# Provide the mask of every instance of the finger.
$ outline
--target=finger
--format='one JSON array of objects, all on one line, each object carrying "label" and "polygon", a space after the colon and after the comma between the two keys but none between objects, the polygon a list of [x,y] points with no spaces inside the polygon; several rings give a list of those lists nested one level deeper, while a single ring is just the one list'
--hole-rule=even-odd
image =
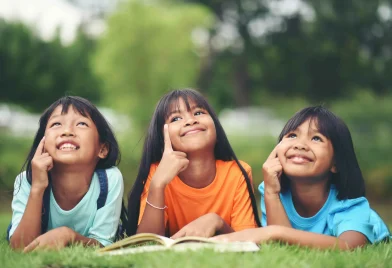
[{"label": "finger", "polygon": [[183,164],[181,168],[178,173],[180,173],[186,169],[187,169],[187,168],[189,164],[189,160],[188,159],[184,159]]},{"label": "finger", "polygon": [[277,149],[280,144],[282,143],[280,141],[274,148],[268,157],[267,160],[269,159],[273,159],[277,157]]},{"label": "finger", "polygon": [[181,158],[186,158],[187,156],[187,154],[183,152],[177,151],[172,152],[175,153],[173,154]]},{"label": "finger", "polygon": [[39,241],[35,239],[35,240],[32,241],[29,245],[24,248],[23,252],[25,253],[30,252],[36,248],[39,244]]},{"label": "finger", "polygon": [[53,167],[53,162],[52,159],[47,167],[47,171],[50,171]]},{"label": "finger", "polygon": [[172,145],[168,129],[169,128],[168,124],[165,124],[164,127],[164,150],[173,151]]},{"label": "finger", "polygon": [[185,231],[182,229],[180,230],[171,237],[171,239],[176,239],[182,237],[186,236],[185,235]]},{"label": "finger", "polygon": [[43,155],[41,154],[44,153],[45,135],[41,140],[37,147],[35,154],[35,156]]}]

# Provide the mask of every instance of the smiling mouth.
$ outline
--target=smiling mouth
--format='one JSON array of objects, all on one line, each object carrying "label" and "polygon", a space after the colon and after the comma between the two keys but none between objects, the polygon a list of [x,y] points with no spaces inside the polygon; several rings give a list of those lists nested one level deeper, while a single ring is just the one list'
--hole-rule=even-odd
[{"label": "smiling mouth", "polygon": [[65,143],[61,144],[58,148],[59,150],[64,151],[72,151],[77,150],[81,147],[75,145],[71,143]]},{"label": "smiling mouth", "polygon": [[308,158],[300,156],[294,155],[296,156],[292,156],[288,158],[290,160],[295,163],[305,163],[312,162],[312,160]]},{"label": "smiling mouth", "polygon": [[200,132],[205,131],[201,129],[194,129],[196,130],[192,130],[187,132],[183,135],[182,136],[192,135]]}]

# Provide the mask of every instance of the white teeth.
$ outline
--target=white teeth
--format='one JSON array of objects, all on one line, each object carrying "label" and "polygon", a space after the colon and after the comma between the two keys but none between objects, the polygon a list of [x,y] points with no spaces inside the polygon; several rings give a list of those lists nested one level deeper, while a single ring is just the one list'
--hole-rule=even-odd
[{"label": "white teeth", "polygon": [[62,150],[76,150],[77,148],[76,146],[70,143],[65,143],[61,145],[59,149]]},{"label": "white teeth", "polygon": [[294,156],[296,157],[292,157],[291,160],[297,162],[309,162],[309,160],[305,158],[298,156]]}]

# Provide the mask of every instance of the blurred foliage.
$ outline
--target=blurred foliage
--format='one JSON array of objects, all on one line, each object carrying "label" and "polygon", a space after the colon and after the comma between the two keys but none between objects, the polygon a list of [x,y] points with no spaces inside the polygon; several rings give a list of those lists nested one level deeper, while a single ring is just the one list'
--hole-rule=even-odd
[{"label": "blurred foliage", "polygon": [[[218,20],[210,32],[209,52],[211,51],[206,71],[200,73],[199,86],[212,97],[219,107],[245,105],[258,105],[265,92],[278,96],[302,97],[312,101],[325,101],[342,97],[348,97],[358,88],[366,88],[380,95],[391,93],[392,75],[392,31],[391,0],[360,0],[352,1],[330,0],[308,0],[296,1],[302,8],[290,14],[286,14],[276,6],[283,1],[276,0],[177,0],[177,2],[187,2],[198,3],[207,7]],[[216,46],[216,40],[222,40],[222,28],[230,28],[234,37],[223,46]],[[220,99],[226,92],[230,95]]]},{"label": "blurred foliage", "polygon": [[156,103],[161,96],[170,89],[195,86],[194,82],[199,70],[199,58],[198,53],[203,53],[193,44],[191,36],[193,30],[198,27],[207,27],[211,22],[211,18],[206,10],[196,5],[172,4],[161,1],[150,1],[146,2],[131,0],[123,4],[108,20],[108,30],[99,42],[95,60],[95,69],[103,80],[105,101],[106,105],[115,107],[131,115],[136,126],[143,128],[148,124]]},{"label": "blurred foliage", "polygon": [[43,41],[29,28],[20,23],[11,23],[0,20],[0,40],[5,40],[0,43],[0,101],[18,104],[31,111],[36,111],[40,112],[44,109],[51,103],[60,97],[66,95],[78,95],[88,98],[93,101],[99,100],[100,94],[98,79],[92,74],[89,61],[94,49],[94,41],[84,34],[81,26],[76,39],[71,45],[67,46],[62,45],[58,36],[53,41]]},{"label": "blurred foliage", "polygon": [[32,144],[32,140],[18,137],[13,137],[8,135],[0,130],[0,189],[3,190],[0,194],[4,196],[4,194],[11,196],[10,190],[12,190],[14,181],[17,175],[21,172],[23,164],[26,158],[30,148]]}]

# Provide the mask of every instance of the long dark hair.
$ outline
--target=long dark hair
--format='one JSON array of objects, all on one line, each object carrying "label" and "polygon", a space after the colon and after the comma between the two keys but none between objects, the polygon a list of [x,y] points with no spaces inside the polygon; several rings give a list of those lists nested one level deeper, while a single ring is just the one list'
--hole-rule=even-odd
[{"label": "long dark hair", "polygon": [[[344,121],[330,111],[322,106],[313,106],[302,109],[298,112],[287,122],[279,136],[278,141],[279,143],[286,134],[297,129],[301,124],[308,120],[312,121],[316,124],[318,131],[330,140],[332,144],[334,152],[334,157],[335,165],[337,169],[337,173],[331,173],[331,183],[336,185],[336,188],[338,192],[337,196],[338,200],[357,198],[365,195],[365,183],[356,156],[350,132]],[[281,184],[283,192],[290,187],[290,182],[286,175],[283,172],[281,179]]]},{"label": "long dark hair", "polygon": [[42,114],[39,121],[39,127],[34,139],[32,147],[22,168],[23,171],[26,167],[26,177],[31,183],[32,177],[32,169],[31,162],[38,146],[45,133],[45,130],[49,119],[53,112],[58,106],[62,106],[61,114],[66,114],[70,107],[85,117],[90,117],[96,126],[99,136],[100,142],[105,143],[108,147],[108,154],[106,158],[99,160],[96,166],[96,169],[105,169],[116,165],[120,162],[121,156],[118,144],[114,134],[105,118],[91,102],[83,98],[75,96],[65,96],[52,103]]},{"label": "long dark hair", "polygon": [[201,94],[194,90],[190,89],[184,89],[180,90],[173,90],[161,98],[157,105],[148,129],[144,144],[141,162],[136,180],[128,196],[128,214],[129,224],[127,228],[127,235],[132,235],[136,233],[140,209],[140,201],[142,192],[149,173],[151,164],[161,161],[164,146],[163,127],[170,112],[170,108],[181,99],[185,102],[187,109],[190,109],[189,101],[193,101],[197,106],[206,110],[210,115],[214,122],[216,130],[217,142],[214,149],[215,158],[226,161],[234,160],[241,170],[245,178],[251,201],[256,223],[261,226],[258,215],[256,203],[250,178],[247,173],[238,160],[216,115],[212,108]]}]

